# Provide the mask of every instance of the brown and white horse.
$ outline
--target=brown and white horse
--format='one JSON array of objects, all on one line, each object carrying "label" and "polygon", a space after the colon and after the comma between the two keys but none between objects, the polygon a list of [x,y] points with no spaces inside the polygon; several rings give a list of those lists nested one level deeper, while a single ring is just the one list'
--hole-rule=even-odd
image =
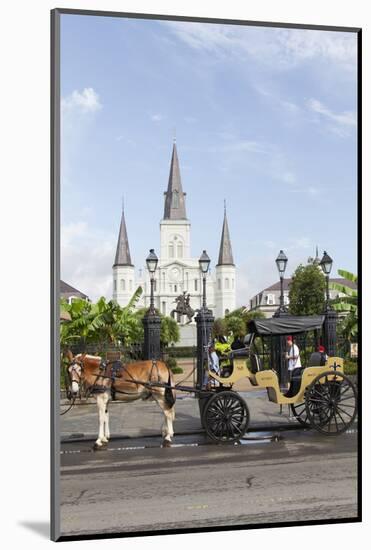
[{"label": "brown and white horse", "polygon": [[67,355],[69,362],[68,370],[72,394],[74,395],[83,390],[92,395],[96,398],[99,418],[99,432],[94,448],[99,449],[107,445],[110,438],[108,404],[111,397],[111,389],[115,394],[115,399],[124,402],[130,402],[140,399],[152,399],[156,401],[164,415],[164,422],[162,428],[163,446],[170,446],[173,435],[173,422],[175,418],[175,393],[172,374],[164,362],[148,360],[130,363],[123,365],[119,377],[113,376],[109,366],[102,366],[101,357],[84,354],[79,354],[75,356],[68,350]]}]

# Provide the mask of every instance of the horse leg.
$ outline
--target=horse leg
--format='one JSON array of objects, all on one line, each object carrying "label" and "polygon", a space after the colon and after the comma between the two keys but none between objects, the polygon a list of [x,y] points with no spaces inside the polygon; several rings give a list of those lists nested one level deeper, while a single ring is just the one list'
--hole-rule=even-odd
[{"label": "horse leg", "polygon": [[155,399],[162,411],[164,415],[164,421],[162,426],[163,446],[166,447],[170,447],[174,433],[173,427],[173,423],[175,419],[175,408],[174,404],[170,409],[165,400],[164,395],[160,395],[162,396],[155,397]]},{"label": "horse leg", "polygon": [[105,402],[104,417],[104,434],[103,443],[108,444],[109,438],[110,440],[109,420],[108,404],[109,404],[110,395],[106,392],[104,395],[105,397],[104,404]]},{"label": "horse leg", "polygon": [[96,397],[98,410],[99,428],[98,438],[94,445],[94,449],[100,449],[109,441],[106,440],[104,431],[106,415],[106,393],[99,393]]}]

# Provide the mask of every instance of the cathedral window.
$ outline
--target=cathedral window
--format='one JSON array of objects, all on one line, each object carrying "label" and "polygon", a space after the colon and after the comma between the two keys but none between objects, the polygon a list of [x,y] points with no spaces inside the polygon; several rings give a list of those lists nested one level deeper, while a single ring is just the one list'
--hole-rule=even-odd
[{"label": "cathedral window", "polygon": [[182,243],[178,243],[177,248],[177,256],[178,258],[182,258],[183,256],[183,245]]},{"label": "cathedral window", "polygon": [[133,288],[133,282],[131,279],[129,282],[129,288],[131,292]]},{"label": "cathedral window", "polygon": [[176,294],[177,290],[177,285],[174,285],[174,291]]},{"label": "cathedral window", "polygon": [[197,291],[198,291],[198,279],[195,279],[194,282],[194,290]]},{"label": "cathedral window", "polygon": [[164,300],[162,303],[162,314],[165,315],[166,315],[166,303]]},{"label": "cathedral window", "polygon": [[221,280],[222,279],[218,278],[218,290],[221,290]]},{"label": "cathedral window", "polygon": [[229,284],[230,286],[229,278],[225,278],[225,289],[229,289],[230,288]]},{"label": "cathedral window", "polygon": [[124,291],[125,291],[125,280],[123,279],[122,278],[120,282],[121,286],[121,290]]},{"label": "cathedral window", "polygon": [[232,289],[234,289],[234,279],[230,280],[232,281]]},{"label": "cathedral window", "polygon": [[174,258],[174,245],[175,244],[171,243],[169,245],[169,256],[170,258]]},{"label": "cathedral window", "polygon": [[172,195],[172,207],[175,208],[179,208],[179,199],[178,192],[176,191],[174,191]]},{"label": "cathedral window", "polygon": [[117,289],[117,282],[115,279],[113,283],[114,291],[118,290]]}]

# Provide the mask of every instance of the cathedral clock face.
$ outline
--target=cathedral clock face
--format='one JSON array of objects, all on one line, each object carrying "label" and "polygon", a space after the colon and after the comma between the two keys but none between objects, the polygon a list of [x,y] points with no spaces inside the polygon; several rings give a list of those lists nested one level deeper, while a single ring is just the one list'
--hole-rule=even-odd
[{"label": "cathedral clock face", "polygon": [[174,282],[179,282],[181,278],[181,273],[179,268],[175,266],[170,269],[170,271],[169,276],[171,281]]}]

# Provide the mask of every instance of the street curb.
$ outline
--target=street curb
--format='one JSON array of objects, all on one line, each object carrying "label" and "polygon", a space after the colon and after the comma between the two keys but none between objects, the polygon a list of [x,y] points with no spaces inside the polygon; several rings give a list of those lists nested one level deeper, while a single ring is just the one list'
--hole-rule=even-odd
[{"label": "street curb", "polygon": [[[295,424],[279,424],[275,425],[257,424],[249,428],[246,434],[255,432],[286,431],[298,429],[299,430],[303,430],[306,428],[299,423]],[[97,437],[90,434],[83,437],[76,437],[67,436],[61,438],[61,443],[84,442],[95,441]],[[162,437],[159,435],[155,435],[147,434],[145,435],[138,435],[132,436],[122,435],[114,435],[110,437],[110,441],[119,440],[143,439],[157,437]],[[206,433],[202,428],[197,430],[176,432],[175,437],[179,436],[200,435]]]}]

